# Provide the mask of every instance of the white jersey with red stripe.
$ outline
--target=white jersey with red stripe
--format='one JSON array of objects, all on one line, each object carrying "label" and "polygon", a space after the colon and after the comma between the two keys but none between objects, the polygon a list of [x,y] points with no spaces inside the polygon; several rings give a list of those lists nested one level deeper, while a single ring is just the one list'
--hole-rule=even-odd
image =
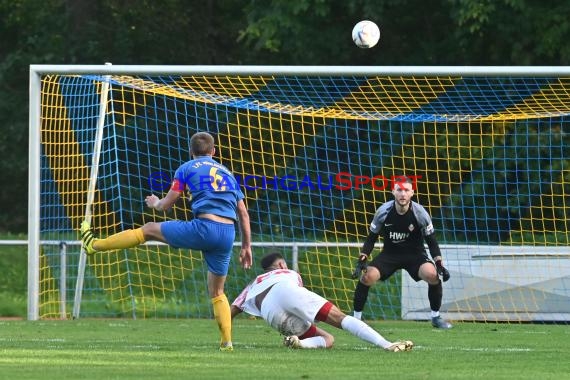
[{"label": "white jersey with red stripe", "polygon": [[234,301],[232,305],[237,307],[251,315],[258,316],[262,316],[260,311],[255,304],[255,297],[277,283],[285,282],[298,287],[303,287],[302,277],[295,271],[288,269],[277,269],[262,274],[256,277],[239,295]]}]

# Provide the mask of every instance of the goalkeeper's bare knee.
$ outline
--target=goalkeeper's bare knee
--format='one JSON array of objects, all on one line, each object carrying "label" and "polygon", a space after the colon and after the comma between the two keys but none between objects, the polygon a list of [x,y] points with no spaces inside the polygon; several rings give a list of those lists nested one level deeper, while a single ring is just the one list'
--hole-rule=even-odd
[{"label": "goalkeeper's bare knee", "polygon": [[361,283],[369,287],[375,284],[380,278],[381,277],[380,272],[378,269],[372,266],[368,266],[366,271],[362,276],[360,280]]}]

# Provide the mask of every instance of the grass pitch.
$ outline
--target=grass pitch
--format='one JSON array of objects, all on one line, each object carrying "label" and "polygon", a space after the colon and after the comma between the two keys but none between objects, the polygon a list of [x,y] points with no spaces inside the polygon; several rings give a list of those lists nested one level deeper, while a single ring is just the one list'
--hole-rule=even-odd
[{"label": "grass pitch", "polygon": [[417,344],[412,352],[389,353],[363,342],[346,332],[321,324],[336,337],[335,348],[327,350],[293,350],[282,347],[280,335],[271,329],[262,321],[239,318],[234,321],[234,352],[221,352],[217,350],[218,333],[214,320],[121,320],[29,321],[0,321],[0,379],[7,379],[216,379],[364,379],[368,378],[407,379],[570,379],[570,328],[564,325],[456,323],[451,331],[434,330],[428,322],[371,322],[372,326],[390,340],[411,339]]}]

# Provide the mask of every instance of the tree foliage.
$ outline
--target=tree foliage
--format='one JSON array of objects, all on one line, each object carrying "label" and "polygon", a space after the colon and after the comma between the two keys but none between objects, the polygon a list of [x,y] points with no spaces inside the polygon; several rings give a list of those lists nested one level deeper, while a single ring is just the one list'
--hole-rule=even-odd
[{"label": "tree foliage", "polygon": [[[5,186],[0,204],[0,230],[25,231],[27,222],[27,140],[28,118],[28,66],[34,64],[172,64],[386,65],[566,65],[570,58],[570,26],[567,16],[570,12],[570,3],[563,0],[544,2],[529,0],[448,0],[427,3],[423,0],[298,0],[294,1],[272,0],[223,1],[153,0],[0,0],[0,122],[4,131],[0,136],[1,169]],[[376,49],[355,49],[350,37],[352,26],[361,19],[373,19],[380,25],[382,36]]]}]

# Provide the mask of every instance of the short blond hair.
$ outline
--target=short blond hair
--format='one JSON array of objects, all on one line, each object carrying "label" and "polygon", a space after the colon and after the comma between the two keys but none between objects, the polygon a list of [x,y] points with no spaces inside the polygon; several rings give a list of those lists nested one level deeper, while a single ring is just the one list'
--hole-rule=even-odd
[{"label": "short blond hair", "polygon": [[213,136],[207,132],[198,132],[193,135],[190,140],[190,152],[192,155],[199,156],[210,155],[215,147],[215,144]]}]

